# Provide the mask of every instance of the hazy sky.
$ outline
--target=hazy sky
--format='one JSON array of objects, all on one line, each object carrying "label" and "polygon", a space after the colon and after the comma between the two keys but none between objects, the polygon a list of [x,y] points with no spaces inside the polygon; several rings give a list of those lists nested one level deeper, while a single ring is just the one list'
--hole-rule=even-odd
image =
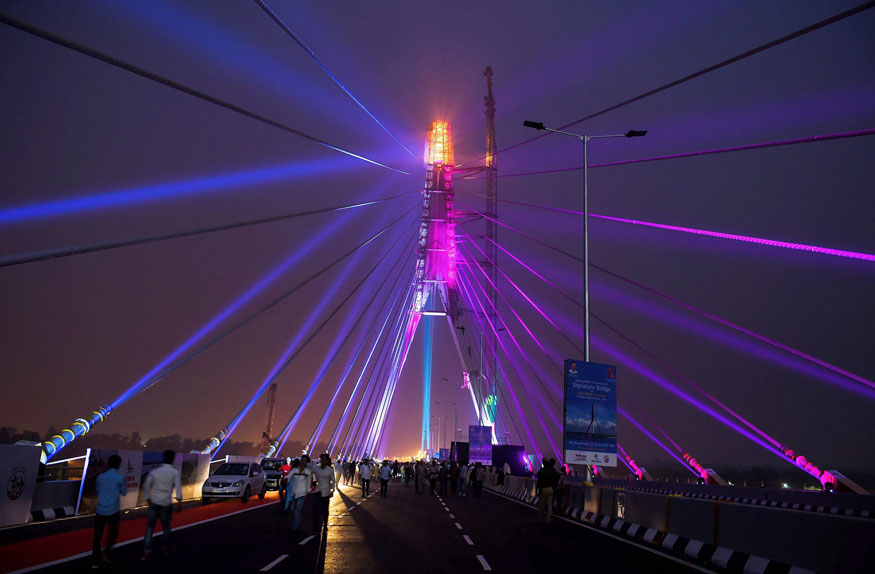
[{"label": "hazy sky", "polygon": [[[413,158],[355,104],[254,2],[96,0],[88,2],[4,2],[1,12],[409,173],[403,175],[363,162],[11,28],[0,25],[0,255],[158,234],[417,191],[423,184],[422,148],[428,123],[443,118],[452,124],[457,163],[475,162],[485,151],[483,68],[493,67],[499,149],[538,135],[521,125],[525,119],[561,126],[851,8],[855,2],[268,2],[318,57],[417,157]],[[0,269],[0,424],[44,431],[50,424],[61,428],[116,398],[227,306],[285,261],[293,264],[233,315],[242,318],[417,205],[417,195],[376,206]],[[595,135],[647,128],[647,138],[593,141],[590,164],[874,128],[875,119],[875,10],[870,10],[569,129]],[[866,137],[595,169],[589,173],[593,213],[875,254],[874,137]],[[871,262],[772,248],[600,220],[591,222],[592,262],[870,380],[874,378],[875,268]],[[386,310],[376,288],[412,237],[414,211],[377,241],[117,410],[99,427],[101,432],[210,436],[237,414],[314,311],[306,338],[399,237],[402,244],[278,379],[277,424],[290,419],[335,342],[340,342],[370,299],[376,298],[305,409],[292,436],[305,441],[321,417],[347,362]],[[591,310],[642,347],[823,468],[873,466],[858,455],[875,450],[872,416],[874,391],[727,329],[600,272],[592,271]],[[705,465],[771,463],[775,457],[671,395],[638,372],[630,360],[676,383],[674,376],[597,322],[593,326],[593,360],[617,365],[619,385],[647,417],[620,395],[619,404],[655,432],[654,421]],[[548,388],[561,388],[560,377],[509,312],[504,314],[528,358],[504,363],[540,449],[550,451],[539,413],[558,445],[561,436],[545,406],[563,401],[560,393],[547,399],[525,363],[532,364]],[[402,455],[419,449],[424,339],[417,336],[388,418],[388,453]],[[469,398],[455,392],[462,374],[445,323],[435,322],[433,413],[465,428],[474,419]],[[500,178],[501,198],[580,210],[580,171]],[[580,217],[503,203],[500,220],[574,254],[582,253]],[[580,166],[580,143],[554,134],[498,155],[501,175]],[[579,300],[582,282],[581,264],[504,229],[499,242]],[[499,264],[579,346],[582,316],[580,310],[504,255]],[[504,295],[555,360],[581,357],[503,278]],[[668,456],[620,417],[619,441],[641,463]],[[457,181],[457,208],[482,210],[483,181]],[[235,440],[258,439],[266,416],[262,399],[238,428]],[[359,359],[326,424],[330,434],[362,364]],[[463,233],[482,234],[482,221],[459,225]],[[413,277],[411,260],[403,261],[401,284]]]}]

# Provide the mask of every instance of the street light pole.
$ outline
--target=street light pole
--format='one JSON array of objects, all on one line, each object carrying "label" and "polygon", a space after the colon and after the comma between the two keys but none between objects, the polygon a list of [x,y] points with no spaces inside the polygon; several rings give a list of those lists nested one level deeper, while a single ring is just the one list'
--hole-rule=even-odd
[{"label": "street light pole", "polygon": [[524,121],[524,126],[540,130],[548,131],[580,139],[582,145],[583,167],[583,206],[584,290],[584,301],[585,361],[590,362],[590,328],[589,305],[589,257],[588,218],[588,168],[587,145],[590,139],[598,139],[624,137],[628,138],[635,137],[642,137],[647,134],[647,130],[630,130],[624,134],[595,135],[577,134],[549,128],[541,122]]}]

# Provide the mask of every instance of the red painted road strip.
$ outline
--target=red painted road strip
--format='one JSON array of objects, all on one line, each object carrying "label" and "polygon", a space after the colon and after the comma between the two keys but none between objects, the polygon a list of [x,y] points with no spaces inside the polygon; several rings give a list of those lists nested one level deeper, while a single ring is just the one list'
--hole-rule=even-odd
[{"label": "red painted road strip", "polygon": [[[9,572],[50,562],[90,551],[92,542],[93,528],[87,528],[43,537],[0,546],[0,572]],[[172,524],[174,528],[211,519],[215,519],[234,512],[277,502],[279,496],[275,493],[269,493],[263,501],[254,496],[248,503],[243,504],[237,499],[217,502],[209,505],[189,507],[173,515]],[[147,519],[144,517],[121,521],[117,544],[144,536]],[[155,533],[161,532],[160,519],[155,529]]]}]

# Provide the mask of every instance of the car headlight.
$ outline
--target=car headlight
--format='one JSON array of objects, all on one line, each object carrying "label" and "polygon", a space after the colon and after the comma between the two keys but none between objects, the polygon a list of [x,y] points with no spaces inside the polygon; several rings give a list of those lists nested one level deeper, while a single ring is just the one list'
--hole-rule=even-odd
[{"label": "car headlight", "polygon": [[231,486],[238,487],[243,485],[243,480],[239,480],[241,481],[234,482]]}]

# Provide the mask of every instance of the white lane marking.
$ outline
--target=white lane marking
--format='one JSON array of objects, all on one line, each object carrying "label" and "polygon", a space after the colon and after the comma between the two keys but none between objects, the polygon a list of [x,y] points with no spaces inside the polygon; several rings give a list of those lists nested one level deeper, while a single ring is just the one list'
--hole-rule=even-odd
[{"label": "white lane marking", "polygon": [[[88,551],[52,561],[24,568],[8,573],[9,574],[22,574],[45,568],[92,555],[92,551]],[[271,503],[267,503],[247,508],[226,514],[183,525],[177,527],[173,527],[173,531],[177,531],[239,514],[260,508],[270,507]],[[144,541],[144,536],[139,537],[116,543],[114,548]],[[153,537],[161,536],[163,532],[153,533]]]},{"label": "white lane marking", "polygon": [[311,535],[301,541],[298,545],[304,545],[317,536],[315,535]]},{"label": "white lane marking", "polygon": [[472,541],[468,535],[463,535],[463,537],[468,545],[474,545],[473,541]]},{"label": "white lane marking", "polygon": [[455,515],[451,513],[449,515],[450,518],[455,519]]},{"label": "white lane marking", "polygon": [[476,556],[481,565],[485,571],[491,571],[492,569],[491,567],[483,556],[484,555],[476,555]]},{"label": "white lane marking", "polygon": [[449,508],[445,506],[443,508],[448,512],[449,512]]},{"label": "white lane marking", "polygon": [[260,570],[261,571],[268,571],[278,564],[286,558],[288,557],[288,554],[283,554]]},{"label": "white lane marking", "polygon": [[459,524],[461,523],[455,522],[455,527],[456,525],[457,529],[461,530],[464,528]]},{"label": "white lane marking", "polygon": [[[639,544],[621,536],[615,535],[584,523],[574,521],[562,516],[554,516],[558,519],[582,527],[647,551],[670,560],[684,565],[697,571],[709,574],[714,574],[715,571],[704,568],[692,563],[658,551],[646,546]],[[532,506],[512,498],[486,490],[483,491],[490,494],[518,504],[532,510]]]}]

